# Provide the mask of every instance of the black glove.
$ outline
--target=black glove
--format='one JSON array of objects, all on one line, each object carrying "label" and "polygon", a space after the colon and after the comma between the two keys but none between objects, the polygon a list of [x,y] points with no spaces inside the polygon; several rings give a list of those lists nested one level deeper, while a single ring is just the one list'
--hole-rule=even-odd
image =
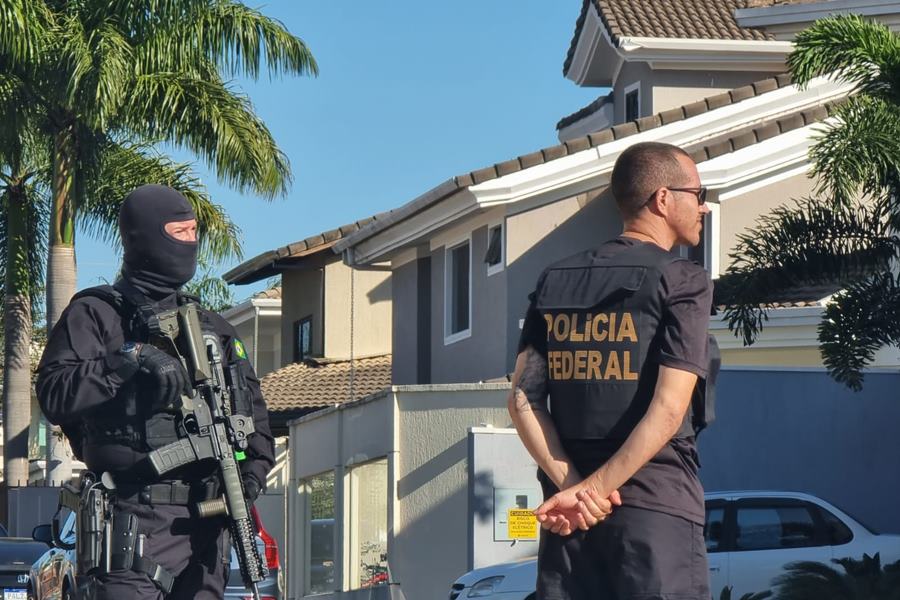
[{"label": "black glove", "polygon": [[262,491],[262,487],[256,477],[248,474],[244,476],[243,480],[244,494],[249,503],[253,504]]},{"label": "black glove", "polygon": [[192,396],[192,386],[189,378],[183,366],[179,360],[150,344],[126,344],[120,352],[126,362],[131,362],[142,372],[148,375],[151,379],[148,392],[151,401],[151,409],[155,410],[175,405],[182,394]]}]

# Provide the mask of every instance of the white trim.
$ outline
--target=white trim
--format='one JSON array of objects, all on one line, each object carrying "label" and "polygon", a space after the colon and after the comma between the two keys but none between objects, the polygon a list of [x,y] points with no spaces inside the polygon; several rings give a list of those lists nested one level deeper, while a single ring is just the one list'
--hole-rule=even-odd
[{"label": "white trim", "polygon": [[615,46],[595,7],[590,6],[579,35],[571,62],[565,76],[580,86],[584,86],[587,81],[591,65],[603,43],[608,49],[607,54],[612,54],[614,59],[610,76],[603,80],[591,81],[590,86],[613,87],[624,62],[623,56]]},{"label": "white trim", "polygon": [[[444,342],[444,346],[449,345],[470,337],[472,332],[473,304],[473,254],[472,233],[470,232],[466,237],[444,247]],[[452,250],[465,244],[469,247],[469,265],[468,274],[469,278],[468,293],[468,328],[457,332],[448,333],[451,328],[451,298],[452,294],[451,285],[450,259]]]},{"label": "white trim", "polygon": [[493,210],[477,213],[467,218],[461,218],[450,224],[430,237],[428,241],[430,251],[433,252],[449,244],[457,243],[466,236],[471,234],[476,230],[482,227],[488,227],[497,223],[498,219],[503,218],[505,212],[503,207],[498,207]]},{"label": "white trim", "polygon": [[851,13],[863,16],[894,14],[900,12],[900,3],[896,0],[834,0],[816,2],[805,4],[784,4],[758,8],[739,9],[735,11],[735,17],[739,27],[754,28],[795,23],[808,23],[837,14],[844,14]]},{"label": "white trim", "polygon": [[[825,78],[817,78],[803,91],[792,85],[686,119],[678,121],[466,188],[403,221],[362,239],[351,247],[354,261],[359,264],[375,261],[405,245],[427,240],[438,231],[458,224],[464,217],[500,205],[509,205],[505,211],[514,211],[513,205],[527,205],[532,208],[606,186],[614,162],[625,148],[642,141],[661,141],[683,146],[690,146],[760,123],[844,97],[853,89],[852,85],[835,82]],[[821,124],[814,124],[702,163],[699,167],[704,184],[720,192],[720,199],[729,197],[733,191],[761,182],[770,176],[787,177],[806,164],[810,137]]]},{"label": "white trim", "polygon": [[[767,348],[819,347],[817,328],[823,314],[824,306],[814,306],[812,307],[782,308],[768,310],[768,317],[760,336],[750,349]],[[720,313],[710,319],[709,331],[715,335],[721,349],[726,350],[744,349],[743,341],[729,330],[724,315]]]},{"label": "white trim", "polygon": [[[642,106],[641,81],[637,80],[623,89],[623,103],[622,107],[623,111],[623,120],[626,122],[638,119],[642,116]],[[634,91],[637,91],[637,114],[633,119],[629,119],[627,115],[627,104],[628,106],[627,98],[629,93]]]},{"label": "white trim", "polygon": [[721,213],[721,205],[717,202],[713,202],[707,201],[710,210],[709,217],[709,231],[706,237],[707,266],[711,277],[714,280],[720,276]]},{"label": "white trim", "polygon": [[494,265],[486,265],[487,276],[489,277],[504,270],[506,261],[506,239],[507,229],[505,219],[488,225],[487,230],[487,239],[486,252],[489,247],[491,238],[491,230],[500,226],[500,262]]},{"label": "white trim", "polygon": [[228,321],[231,325],[236,326],[253,318],[256,316],[256,308],[260,309],[259,316],[280,316],[282,299],[262,298],[251,298],[240,303],[226,310],[221,313],[222,317]]}]

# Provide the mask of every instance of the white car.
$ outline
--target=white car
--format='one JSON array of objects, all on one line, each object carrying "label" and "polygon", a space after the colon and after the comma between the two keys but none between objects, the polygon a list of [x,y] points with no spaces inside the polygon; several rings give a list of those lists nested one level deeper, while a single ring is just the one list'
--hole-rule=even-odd
[{"label": "white car", "polygon": [[[739,598],[743,594],[771,589],[773,579],[782,573],[785,565],[795,561],[813,561],[828,563],[834,558],[861,558],[863,554],[880,553],[882,565],[900,560],[900,535],[879,535],[830,503],[809,494],[777,491],[739,491],[706,493],[706,518],[705,533],[713,598],[718,598],[723,588],[733,586],[732,598]],[[535,600],[536,559],[532,558],[473,570],[452,583],[449,600],[465,600],[469,598],[483,598],[491,600]]]}]

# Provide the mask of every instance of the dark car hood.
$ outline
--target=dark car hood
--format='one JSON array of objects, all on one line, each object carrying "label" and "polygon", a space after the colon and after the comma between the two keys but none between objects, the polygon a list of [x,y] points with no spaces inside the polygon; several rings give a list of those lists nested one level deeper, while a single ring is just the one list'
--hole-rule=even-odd
[{"label": "dark car hood", "polygon": [[0,568],[7,568],[11,566],[20,566],[23,564],[28,567],[43,554],[48,550],[48,546],[44,543],[38,542],[28,538],[0,538]]}]

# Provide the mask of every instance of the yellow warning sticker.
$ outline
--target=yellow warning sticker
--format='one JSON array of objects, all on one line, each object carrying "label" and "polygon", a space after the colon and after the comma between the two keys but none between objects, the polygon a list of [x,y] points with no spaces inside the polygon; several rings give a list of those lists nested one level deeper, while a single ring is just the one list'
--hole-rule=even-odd
[{"label": "yellow warning sticker", "polygon": [[512,540],[522,539],[525,540],[532,540],[537,538],[537,529],[538,525],[537,518],[530,509],[508,509],[508,538]]}]

